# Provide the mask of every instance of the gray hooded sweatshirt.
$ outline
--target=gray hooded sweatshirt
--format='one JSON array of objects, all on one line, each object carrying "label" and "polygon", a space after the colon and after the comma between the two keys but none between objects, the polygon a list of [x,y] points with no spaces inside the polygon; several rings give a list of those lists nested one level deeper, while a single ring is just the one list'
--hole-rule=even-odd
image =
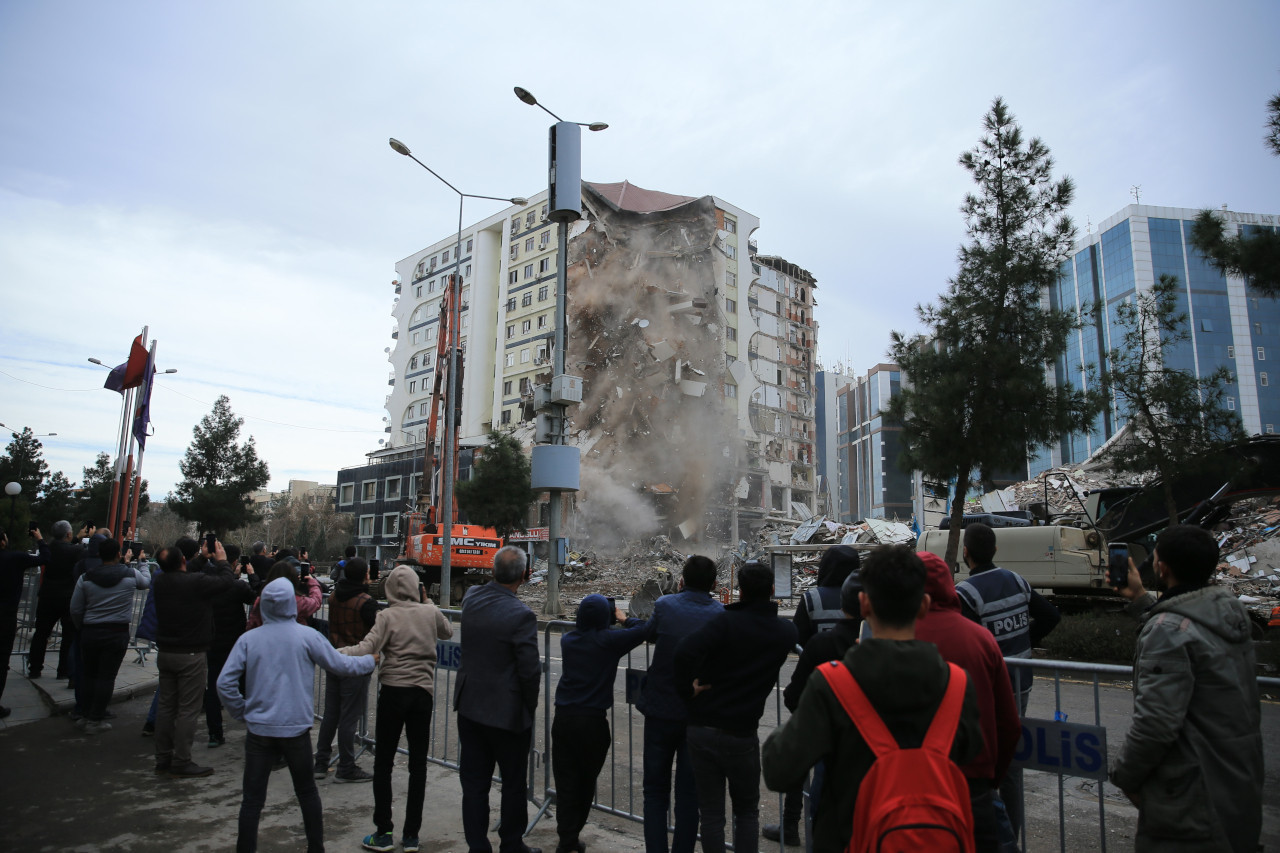
[{"label": "gray hooded sweatshirt", "polygon": [[[284,738],[294,737],[310,730],[314,717],[313,685],[315,664],[338,676],[356,676],[371,673],[375,664],[373,655],[350,657],[339,654],[321,633],[296,621],[297,608],[293,586],[286,578],[278,578],[265,586],[260,599],[264,626],[239,636],[217,681],[218,694],[229,714],[235,719],[244,721],[250,733],[262,736]],[[241,675],[245,676],[246,690],[243,696],[238,688]]]}]

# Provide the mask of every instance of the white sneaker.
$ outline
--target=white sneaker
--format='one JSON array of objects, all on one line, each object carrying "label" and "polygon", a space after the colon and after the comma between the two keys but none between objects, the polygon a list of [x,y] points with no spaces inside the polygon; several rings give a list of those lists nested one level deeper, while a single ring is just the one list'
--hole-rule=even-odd
[{"label": "white sneaker", "polygon": [[109,722],[103,721],[89,721],[84,727],[85,734],[94,735],[101,734],[111,730],[112,726]]}]

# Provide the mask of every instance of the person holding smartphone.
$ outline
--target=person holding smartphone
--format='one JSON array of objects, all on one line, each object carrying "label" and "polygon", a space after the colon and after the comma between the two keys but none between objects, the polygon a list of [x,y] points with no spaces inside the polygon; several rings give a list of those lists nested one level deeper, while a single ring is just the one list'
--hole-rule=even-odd
[{"label": "person holding smartphone", "polygon": [[[16,634],[18,612],[22,594],[23,581],[27,570],[49,562],[51,558],[50,548],[44,541],[38,527],[33,523],[28,530],[37,545],[38,553],[34,555],[22,551],[10,549],[7,534],[0,528],[0,649],[6,666],[0,667],[0,698],[2,698],[7,679],[8,665]],[[0,718],[8,717],[11,712],[10,708],[0,705]]]}]

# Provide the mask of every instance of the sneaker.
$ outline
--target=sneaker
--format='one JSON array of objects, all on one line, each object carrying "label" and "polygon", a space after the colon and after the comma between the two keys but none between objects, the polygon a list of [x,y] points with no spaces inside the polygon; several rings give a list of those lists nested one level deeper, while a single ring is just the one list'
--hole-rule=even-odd
[{"label": "sneaker", "polygon": [[207,748],[212,749],[225,745],[226,741],[225,737],[210,735],[207,744]]},{"label": "sneaker", "polygon": [[89,721],[82,727],[85,733],[91,735],[95,735],[104,733],[112,729],[112,724],[105,721]]},{"label": "sneaker", "polygon": [[116,718],[116,714],[109,710],[105,710],[103,714],[103,719],[108,721]]},{"label": "sneaker", "polygon": [[401,845],[404,853],[419,853],[420,847],[418,837],[414,836],[412,837],[406,836],[402,838]]},{"label": "sneaker", "polygon": [[209,767],[201,766],[192,761],[189,761],[182,764],[173,764],[169,769],[169,776],[176,778],[207,777],[213,774],[213,768]]},{"label": "sneaker", "polygon": [[375,833],[364,837],[362,843],[362,847],[367,850],[378,851],[381,853],[386,853],[395,849],[395,845],[393,837],[390,833]]},{"label": "sneaker", "polygon": [[154,769],[155,775],[159,776],[168,775],[171,767],[171,763],[166,761],[167,762],[159,762],[156,764]]},{"label": "sneaker", "polygon": [[329,771],[329,767],[327,763],[321,763],[317,762],[314,766],[313,771],[313,775],[315,779],[320,780],[325,779],[327,776]]},{"label": "sneaker", "polygon": [[71,719],[74,727],[81,731],[85,731],[89,723],[88,719],[82,716],[72,715]]},{"label": "sneaker", "polygon": [[373,774],[366,771],[363,768],[357,767],[354,770],[347,773],[335,773],[335,782],[348,783],[371,782],[374,778]]}]

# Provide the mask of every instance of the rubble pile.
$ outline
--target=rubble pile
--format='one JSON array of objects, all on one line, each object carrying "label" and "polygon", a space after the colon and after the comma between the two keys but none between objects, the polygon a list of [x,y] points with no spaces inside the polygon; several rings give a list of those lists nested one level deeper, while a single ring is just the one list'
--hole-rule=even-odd
[{"label": "rubble pile", "polygon": [[1106,472],[1095,470],[1086,471],[1078,467],[1062,467],[1047,470],[1033,479],[979,496],[970,496],[966,502],[966,513],[996,512],[1027,508],[1034,504],[1047,504],[1051,516],[1080,513],[1083,499],[1088,492],[1098,489],[1124,485],[1137,485],[1138,481],[1128,478],[1116,479]]},{"label": "rubble pile", "polygon": [[1280,498],[1257,500],[1237,505],[1233,526],[1215,531],[1222,556],[1214,582],[1229,586],[1256,619],[1264,624],[1270,620],[1273,609],[1280,607]]}]

